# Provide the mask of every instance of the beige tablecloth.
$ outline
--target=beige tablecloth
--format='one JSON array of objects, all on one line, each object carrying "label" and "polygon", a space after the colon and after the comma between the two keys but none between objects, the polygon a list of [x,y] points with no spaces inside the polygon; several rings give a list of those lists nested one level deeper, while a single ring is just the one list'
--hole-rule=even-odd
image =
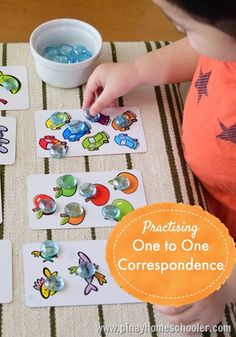
[{"label": "beige tablecloth", "polygon": [[[141,170],[143,177],[148,203],[173,201],[199,204],[205,207],[203,193],[197,182],[186,165],[183,158],[180,138],[182,113],[182,104],[177,86],[172,85],[159,87],[138,87],[119,101],[119,105],[132,106],[138,106],[142,113],[148,148],[148,152],[143,154],[99,156],[72,158],[66,158],[62,160],[44,160],[36,157],[34,117],[35,110],[46,109],[62,108],[68,109],[80,107],[83,97],[83,88],[65,90],[47,86],[40,81],[35,72],[33,63],[28,44],[12,44],[4,45],[0,44],[0,65],[26,65],[28,70],[30,98],[30,109],[23,111],[2,111],[2,115],[17,117],[17,159],[14,166],[0,166],[2,182],[3,212],[4,217],[0,232],[0,238],[12,240],[13,246],[13,303],[0,305],[0,337],[67,337],[119,336],[119,331],[99,331],[100,327],[105,324],[107,329],[115,323],[114,329],[120,328],[124,336],[130,337],[141,336],[185,336],[185,334],[176,333],[148,332],[149,326],[167,324],[153,306],[145,303],[139,304],[108,305],[29,309],[25,306],[22,255],[22,246],[26,243],[41,242],[48,238],[52,238],[57,241],[88,239],[106,239],[111,229],[98,228],[94,229],[46,230],[34,231],[29,228],[27,209],[27,192],[26,179],[30,174],[57,173],[135,168]],[[139,42],[123,43],[105,43],[102,52],[99,62],[110,61],[122,61],[160,47],[159,43]],[[223,324],[231,324],[231,333],[220,334],[212,333],[211,336],[236,336],[236,307],[232,305],[227,305]],[[141,332],[141,326],[146,327],[146,332]]]}]

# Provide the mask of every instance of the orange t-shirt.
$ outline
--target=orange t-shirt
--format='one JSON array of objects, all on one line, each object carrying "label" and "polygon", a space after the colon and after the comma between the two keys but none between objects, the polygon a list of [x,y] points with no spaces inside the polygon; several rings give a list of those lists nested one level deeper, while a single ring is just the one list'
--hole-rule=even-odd
[{"label": "orange t-shirt", "polygon": [[183,141],[185,158],[194,173],[202,183],[207,192],[209,211],[220,219],[229,229],[232,236],[236,239],[236,62],[224,62],[211,59],[201,56],[196,70],[185,106],[183,124]]}]

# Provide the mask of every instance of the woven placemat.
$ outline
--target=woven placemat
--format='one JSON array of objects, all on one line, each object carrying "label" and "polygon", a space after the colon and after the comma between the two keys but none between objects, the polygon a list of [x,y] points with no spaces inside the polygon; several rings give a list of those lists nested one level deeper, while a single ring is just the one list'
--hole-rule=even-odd
[{"label": "woven placemat", "polygon": [[[0,337],[14,336],[27,337],[76,337],[117,336],[122,335],[127,337],[144,336],[186,336],[182,333],[155,332],[155,326],[162,326],[168,324],[155,308],[149,304],[106,305],[90,306],[30,309],[25,306],[23,274],[22,247],[25,243],[41,242],[48,238],[52,238],[57,241],[74,240],[87,240],[106,239],[111,229],[107,228],[33,231],[29,227],[27,212],[27,193],[26,178],[32,174],[42,174],[108,170],[141,169],[148,203],[159,202],[184,202],[192,204],[201,204],[205,209],[204,195],[196,179],[191,173],[184,161],[180,139],[182,115],[182,103],[177,84],[158,87],[141,87],[137,88],[119,100],[119,105],[130,106],[138,106],[141,110],[148,148],[148,152],[143,154],[135,154],[66,158],[62,160],[42,159],[36,157],[34,114],[35,110],[46,109],[65,109],[80,108],[82,103],[84,86],[74,89],[59,89],[48,86],[41,82],[36,73],[28,44],[0,44],[0,65],[26,65],[28,72],[30,99],[30,109],[22,111],[1,111],[2,116],[17,116],[17,130],[16,163],[12,166],[0,166],[2,185],[3,209],[3,223],[0,229],[0,239],[10,239],[13,244],[13,303],[0,305]],[[99,62],[111,61],[115,62],[124,61],[163,46],[164,42],[118,42],[104,44]],[[236,320],[236,307],[232,304],[226,307],[225,316],[222,323],[231,325],[231,333],[220,333],[204,334],[204,336],[236,336],[235,330]]]}]

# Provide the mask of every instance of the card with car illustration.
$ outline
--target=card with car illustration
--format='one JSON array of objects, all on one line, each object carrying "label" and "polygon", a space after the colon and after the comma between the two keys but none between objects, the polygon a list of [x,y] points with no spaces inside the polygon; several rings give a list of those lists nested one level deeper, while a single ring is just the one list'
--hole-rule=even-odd
[{"label": "card with car illustration", "polygon": [[36,243],[26,244],[23,248],[24,271],[25,289],[25,299],[27,307],[71,306],[78,305],[110,304],[117,303],[132,303],[139,302],[137,299],[124,292],[114,281],[111,276],[105,260],[105,252],[106,240],[89,240],[85,241],[61,242],[46,241],[42,243]]},{"label": "card with car illustration", "polygon": [[27,71],[25,66],[4,66],[0,68],[0,110],[20,110],[29,108],[29,99],[28,86]]},{"label": "card with car illustration", "polygon": [[11,165],[15,163],[15,159],[16,137],[16,118],[14,117],[0,117],[0,164],[5,165]]},{"label": "card with car illustration", "polygon": [[106,108],[93,119],[87,117],[83,110],[77,110],[59,109],[35,111],[36,138],[37,154],[40,157],[50,157],[51,153],[50,149],[55,144],[60,144],[65,148],[66,156],[102,155],[107,154],[135,153],[140,152],[147,152],[147,147],[140,112],[137,107],[119,107],[115,108]]},{"label": "card with car illustration", "polygon": [[146,205],[146,198],[141,173],[137,170],[117,170],[115,171],[83,172],[58,174],[38,175],[32,175],[28,177],[28,206],[29,224],[32,229],[72,229],[84,227],[102,227],[113,226],[127,214],[135,209]]}]

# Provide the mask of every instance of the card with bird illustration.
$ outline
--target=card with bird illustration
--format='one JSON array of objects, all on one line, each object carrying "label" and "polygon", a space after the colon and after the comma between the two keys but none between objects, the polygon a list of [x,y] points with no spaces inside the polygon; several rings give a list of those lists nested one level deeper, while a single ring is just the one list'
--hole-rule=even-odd
[{"label": "card with bird illustration", "polygon": [[32,307],[67,306],[124,303],[134,303],[139,301],[123,291],[115,282],[111,276],[105,260],[105,252],[106,240],[84,240],[82,241],[60,242],[56,243],[58,246],[57,253],[48,258],[45,252],[42,248],[42,244],[36,243],[25,244],[23,248],[24,272],[26,306]]},{"label": "card with bird illustration", "polygon": [[29,224],[32,229],[73,229],[85,227],[104,227],[113,226],[127,214],[135,209],[146,205],[146,198],[142,179],[141,172],[137,170],[116,170],[114,171],[84,172],[57,174],[37,175],[30,175],[27,182],[28,190],[28,206]]},{"label": "card with bird illustration", "polygon": [[28,85],[27,70],[25,66],[2,66],[0,69],[0,110],[23,110],[29,108],[29,98]]}]

